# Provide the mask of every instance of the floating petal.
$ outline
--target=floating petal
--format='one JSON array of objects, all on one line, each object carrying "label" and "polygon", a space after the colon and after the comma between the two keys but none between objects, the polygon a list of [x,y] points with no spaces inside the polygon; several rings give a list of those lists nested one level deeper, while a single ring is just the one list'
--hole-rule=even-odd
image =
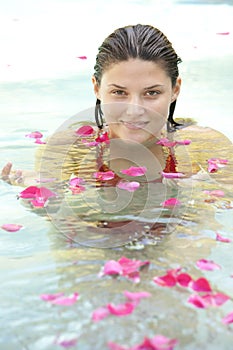
[{"label": "floating petal", "polygon": [[170,173],[162,171],[161,173],[164,178],[171,178],[169,179],[173,178],[172,179],[176,178],[180,178],[185,176],[185,174],[179,172],[175,173]]},{"label": "floating petal", "polygon": [[73,338],[75,339],[66,340],[56,341],[56,345],[57,344],[65,348],[69,348],[75,346],[77,343],[77,338]]},{"label": "floating petal", "polygon": [[0,227],[4,230],[10,232],[16,232],[23,228],[23,226],[18,224],[4,224]]},{"label": "floating petal", "polygon": [[154,277],[153,280],[155,283],[161,286],[166,287],[171,287],[175,286],[177,281],[175,277],[172,274],[168,273],[166,275]]},{"label": "floating petal", "polygon": [[233,323],[233,311],[229,313],[222,319],[222,321],[224,324],[228,324]]},{"label": "floating petal", "polygon": [[136,303],[127,302],[123,304],[121,304],[115,305],[110,303],[110,304],[107,305],[107,307],[110,313],[116,316],[124,316],[130,314],[134,311],[136,305],[134,304]]},{"label": "floating petal", "polygon": [[93,135],[95,132],[95,131],[92,126],[88,125],[83,125],[85,126],[82,126],[75,131],[75,134],[81,137],[84,137]]},{"label": "floating petal", "polygon": [[101,307],[95,310],[92,314],[92,321],[97,322],[107,317],[110,313],[109,309],[107,308],[109,307],[104,306],[102,307]]},{"label": "floating petal", "polygon": [[172,207],[181,205],[181,202],[176,198],[170,198],[161,203],[162,206],[165,207]]},{"label": "floating petal", "polygon": [[72,296],[66,297],[63,295],[52,300],[51,301],[52,304],[67,306],[71,306],[72,305],[78,300],[79,294],[75,292]]},{"label": "floating petal", "polygon": [[210,195],[211,196],[220,197],[224,197],[225,193],[223,191],[219,190],[213,190],[211,191],[207,190],[202,191],[206,194]]},{"label": "floating petal", "polygon": [[33,131],[35,132],[32,132],[28,134],[25,135],[26,137],[38,139],[38,138],[42,138],[43,136],[43,134],[42,133],[38,131]]},{"label": "floating petal", "polygon": [[143,166],[144,167],[134,167],[132,166],[127,169],[125,169],[121,170],[121,173],[129,176],[141,176],[145,175],[145,174],[147,170],[147,168]]},{"label": "floating petal", "polygon": [[98,136],[95,140],[96,142],[101,143],[106,142],[104,143],[109,143],[109,140],[108,133],[106,132]]},{"label": "floating petal", "polygon": [[224,237],[218,233],[216,233],[216,240],[222,242],[228,243],[232,242],[232,240],[228,238]]},{"label": "floating petal", "polygon": [[151,294],[145,291],[143,292],[134,292],[124,291],[124,293],[125,297],[132,301],[136,301],[136,302],[141,300],[143,298],[147,298],[151,296]]},{"label": "floating petal", "polygon": [[115,177],[115,173],[112,171],[107,171],[105,172],[95,172],[93,175],[94,178],[99,180],[101,181],[105,181],[113,179]]},{"label": "floating petal", "polygon": [[218,269],[221,269],[221,266],[217,264],[211,260],[203,259],[201,259],[197,261],[196,264],[201,270],[206,270],[210,271]]},{"label": "floating petal", "polygon": [[140,187],[140,183],[135,181],[130,182],[130,181],[121,180],[121,181],[117,183],[117,187],[121,189],[126,190],[129,192],[133,192],[139,188]]},{"label": "floating petal", "polygon": [[123,273],[123,269],[120,263],[114,260],[110,260],[104,265],[103,274],[106,275],[114,275],[116,274],[121,275]]},{"label": "floating petal", "polygon": [[208,281],[208,280],[203,277],[200,278],[195,281],[193,281],[190,283],[190,287],[195,291],[202,292],[210,292],[212,290],[210,285]]},{"label": "floating petal", "polygon": [[181,273],[177,275],[176,279],[177,283],[183,287],[188,287],[192,281],[192,277],[189,274],[185,273]]},{"label": "floating petal", "polygon": [[174,147],[177,143],[177,141],[170,141],[170,140],[166,138],[162,138],[157,142],[155,143],[166,147]]}]

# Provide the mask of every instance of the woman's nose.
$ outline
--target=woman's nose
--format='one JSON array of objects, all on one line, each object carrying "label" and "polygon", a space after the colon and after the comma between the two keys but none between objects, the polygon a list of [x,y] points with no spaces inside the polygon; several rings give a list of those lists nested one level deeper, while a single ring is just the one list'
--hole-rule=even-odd
[{"label": "woman's nose", "polygon": [[132,101],[131,102],[127,104],[126,109],[126,114],[129,115],[140,115],[144,114],[144,108],[142,104],[141,105],[139,99],[132,99]]}]

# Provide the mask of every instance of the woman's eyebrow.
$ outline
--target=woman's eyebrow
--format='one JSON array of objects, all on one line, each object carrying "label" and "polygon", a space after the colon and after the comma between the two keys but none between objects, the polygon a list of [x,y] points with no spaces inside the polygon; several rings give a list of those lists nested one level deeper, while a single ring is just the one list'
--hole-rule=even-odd
[{"label": "woman's eyebrow", "polygon": [[122,89],[126,89],[126,87],[115,84],[108,84],[109,88],[111,86]]},{"label": "woman's eyebrow", "polygon": [[153,89],[154,88],[161,87],[165,86],[162,84],[157,84],[144,88],[144,90]]}]

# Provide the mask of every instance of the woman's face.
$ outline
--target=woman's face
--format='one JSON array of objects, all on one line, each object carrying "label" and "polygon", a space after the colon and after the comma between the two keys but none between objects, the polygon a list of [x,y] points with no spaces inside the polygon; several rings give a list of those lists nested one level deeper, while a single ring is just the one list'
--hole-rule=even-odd
[{"label": "woman's face", "polygon": [[170,105],[179,95],[181,79],[177,79],[176,85],[172,88],[171,79],[160,65],[153,62],[139,59],[130,59],[127,61],[123,61],[112,65],[103,73],[100,86],[93,76],[93,80],[95,96],[101,101],[101,106],[104,116],[106,122],[109,127],[109,134],[110,138],[119,138],[128,141],[143,143],[147,141],[155,136],[160,137],[160,133],[167,120]]}]

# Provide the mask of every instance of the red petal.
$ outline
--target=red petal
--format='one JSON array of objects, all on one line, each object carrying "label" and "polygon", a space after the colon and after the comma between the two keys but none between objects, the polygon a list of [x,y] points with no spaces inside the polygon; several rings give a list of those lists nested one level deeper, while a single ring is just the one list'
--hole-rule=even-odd
[{"label": "red petal", "polygon": [[179,284],[183,287],[188,287],[188,286],[192,280],[192,278],[189,274],[185,273],[180,273],[177,277],[176,279],[178,284]]},{"label": "red petal", "polygon": [[205,307],[209,306],[209,302],[208,302],[202,298],[203,297],[196,294],[191,295],[188,299],[188,302],[194,305],[195,307],[200,308],[207,308]]},{"label": "red petal", "polygon": [[134,167],[132,166],[127,169],[124,169],[120,171],[122,172],[120,173],[125,174],[129,176],[141,176],[145,175],[145,174],[147,170],[147,168],[145,167]]},{"label": "red petal", "polygon": [[140,183],[135,181],[129,182],[131,181],[120,180],[122,181],[118,182],[117,187],[121,189],[126,190],[129,192],[133,192],[139,188],[140,187]]},{"label": "red petal", "polygon": [[74,132],[76,133],[74,134],[78,134],[77,135],[82,137],[83,136],[89,136],[94,134],[95,132],[95,131],[92,126],[87,125],[83,125],[85,126],[82,126]]},{"label": "red petal", "polygon": [[130,300],[135,301],[139,301],[143,298],[146,298],[151,296],[151,294],[147,292],[133,292],[125,291],[124,293],[125,297],[129,299]]},{"label": "red petal", "polygon": [[190,286],[194,291],[203,292],[210,292],[212,290],[210,285],[206,278],[200,277],[202,278],[197,279],[196,281],[192,281],[190,284]]},{"label": "red petal", "polygon": [[123,269],[120,263],[114,260],[109,260],[104,266],[103,273],[104,275],[108,275],[121,274],[123,273]]},{"label": "red petal", "polygon": [[172,287],[176,285],[176,278],[170,274],[169,273],[163,276],[159,276],[154,278],[153,281],[157,284],[164,287]]},{"label": "red petal", "polygon": [[181,202],[176,198],[170,198],[161,203],[162,206],[165,207],[172,207],[181,205]]}]

